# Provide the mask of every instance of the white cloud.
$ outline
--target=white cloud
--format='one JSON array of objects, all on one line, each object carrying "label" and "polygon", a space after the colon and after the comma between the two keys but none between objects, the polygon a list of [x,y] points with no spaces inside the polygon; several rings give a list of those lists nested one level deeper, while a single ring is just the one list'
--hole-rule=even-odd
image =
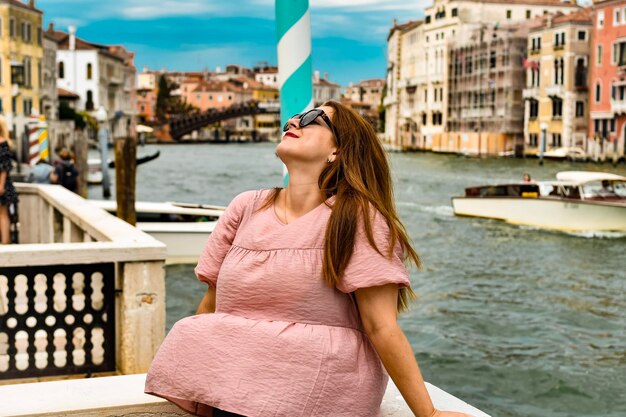
[{"label": "white cloud", "polygon": [[212,11],[215,11],[215,7],[210,4],[206,1],[200,0],[169,0],[157,2],[150,0],[129,0],[122,4],[118,4],[118,9],[126,19],[149,19],[161,17],[184,16],[191,16]]}]

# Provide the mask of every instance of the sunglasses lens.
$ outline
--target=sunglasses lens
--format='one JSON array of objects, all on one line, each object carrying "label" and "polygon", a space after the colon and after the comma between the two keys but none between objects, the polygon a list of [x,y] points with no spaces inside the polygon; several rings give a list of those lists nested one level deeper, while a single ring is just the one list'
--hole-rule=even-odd
[{"label": "sunglasses lens", "polygon": [[300,120],[300,126],[302,127],[310,125],[320,114],[320,112],[319,111],[314,109],[310,111],[303,114]]}]

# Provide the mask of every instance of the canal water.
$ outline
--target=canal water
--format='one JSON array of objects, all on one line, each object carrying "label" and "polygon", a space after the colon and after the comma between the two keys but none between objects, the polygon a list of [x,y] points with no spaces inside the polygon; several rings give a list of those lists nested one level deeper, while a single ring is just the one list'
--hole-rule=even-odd
[{"label": "canal water", "polygon": [[[575,416],[626,417],[626,234],[588,235],[570,235],[514,226],[490,220],[454,217],[449,197],[462,194],[465,186],[517,179],[526,171],[536,179],[552,179],[558,171],[575,169],[611,171],[626,176],[626,167],[613,168],[609,165],[557,163],[548,161],[541,168],[535,160],[481,160],[454,156],[412,153],[391,155],[398,209],[424,264],[422,270],[411,272],[413,285],[419,297],[409,312],[401,315],[400,322],[412,345],[426,380],[497,417]],[[138,168],[137,200],[194,202],[226,205],[238,193],[245,190],[280,185],[282,176],[279,161],[274,155],[274,144],[188,145],[147,146],[138,150],[139,155],[160,149],[161,157]],[[193,274],[193,265],[167,266],[167,325],[169,330],[175,321],[194,312],[203,290]],[[90,197],[101,198],[101,189],[92,187]]]}]

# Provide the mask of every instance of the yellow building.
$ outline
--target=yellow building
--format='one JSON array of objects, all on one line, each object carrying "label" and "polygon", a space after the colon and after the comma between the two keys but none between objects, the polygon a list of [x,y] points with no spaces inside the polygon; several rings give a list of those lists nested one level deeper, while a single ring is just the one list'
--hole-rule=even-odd
[{"label": "yellow building", "polygon": [[0,111],[5,117],[15,138],[22,134],[26,121],[31,114],[40,112],[39,94],[41,81],[42,65],[44,54],[42,34],[43,13],[35,8],[34,0],[25,3],[18,0],[0,0]]},{"label": "yellow building", "polygon": [[590,9],[582,9],[577,12],[566,15],[560,14],[545,16],[540,24],[530,31],[528,38],[528,59],[526,65],[526,88],[523,94],[525,101],[525,154],[536,156],[539,152],[543,135],[545,135],[545,152],[561,148],[584,148],[586,142],[588,113],[589,115],[588,81],[589,41],[592,34],[592,22]]}]

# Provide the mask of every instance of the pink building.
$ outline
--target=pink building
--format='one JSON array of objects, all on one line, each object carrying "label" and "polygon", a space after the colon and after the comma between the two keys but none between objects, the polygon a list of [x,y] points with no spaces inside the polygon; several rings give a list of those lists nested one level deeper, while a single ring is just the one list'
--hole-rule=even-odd
[{"label": "pink building", "polygon": [[626,158],[625,140],[626,134],[626,1],[611,0],[595,1],[593,8],[593,29],[590,72],[590,112],[589,137],[595,144],[595,153],[609,157]]}]

